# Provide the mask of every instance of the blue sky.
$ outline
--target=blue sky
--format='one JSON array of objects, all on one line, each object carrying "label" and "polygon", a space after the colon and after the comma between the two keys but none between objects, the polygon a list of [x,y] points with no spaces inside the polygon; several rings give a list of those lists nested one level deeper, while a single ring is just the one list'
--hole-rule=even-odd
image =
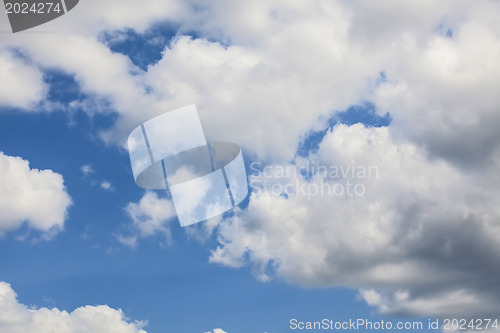
[{"label": "blue sky", "polygon": [[[500,10],[498,2],[483,0],[475,6],[448,2],[423,8],[411,1],[404,3],[359,1],[348,4],[341,1],[208,3],[153,0],[143,2],[85,0],[63,17],[25,32],[11,34],[7,19],[0,24],[0,310],[0,332],[26,332],[42,326],[46,331],[67,325],[95,332],[220,332],[291,332],[289,321],[345,320],[363,318],[373,321],[426,321],[430,318],[484,318],[498,315],[500,215],[498,210],[500,157],[498,104],[500,37],[496,16]],[[230,141],[242,147],[251,194],[238,208],[214,219],[184,228],[167,211],[172,204],[170,196],[161,191],[146,191],[135,185],[126,144],[128,134],[143,122],[160,114],[195,103],[208,141]],[[357,185],[362,194],[331,194],[328,190],[347,189],[348,184]],[[309,170],[310,165],[322,166],[329,174]],[[363,174],[369,167],[377,169],[377,176]],[[50,315],[43,308],[54,309]]]}]

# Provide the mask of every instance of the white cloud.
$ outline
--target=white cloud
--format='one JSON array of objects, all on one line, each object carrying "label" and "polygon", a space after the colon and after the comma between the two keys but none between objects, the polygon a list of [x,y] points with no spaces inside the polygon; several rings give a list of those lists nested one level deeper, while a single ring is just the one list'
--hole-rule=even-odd
[{"label": "white cloud", "polygon": [[213,333],[228,333],[223,330],[219,328],[216,329],[215,330],[214,328]]},{"label": "white cloud", "polygon": [[[104,190],[113,192],[115,189],[112,184],[109,180],[105,180],[97,181],[94,179],[90,181],[90,184],[94,186],[96,185],[100,187],[100,188]],[[83,176],[86,181],[88,179],[89,175],[92,175],[96,173],[95,169],[93,168],[91,164],[86,164],[82,166],[81,165],[80,170]]]},{"label": "white cloud", "polygon": [[[0,281],[0,331],[11,333],[23,333],[27,332],[48,333],[54,332],[61,333],[85,333],[89,332],[96,333],[148,333],[143,328],[147,325],[147,321],[133,321],[129,318],[127,318],[121,309],[113,309],[106,305],[90,306],[90,305],[79,307],[71,312],[54,308],[43,308],[29,307],[19,302],[15,292],[8,283]],[[213,333],[227,333],[221,329],[213,329]]]},{"label": "white cloud", "polygon": [[[496,117],[491,107],[498,102],[495,94],[498,46],[495,14],[499,5],[491,1],[482,1],[472,4],[462,1],[445,1],[429,4],[424,9],[414,1],[403,4],[390,0],[383,1],[374,6],[369,0],[350,3],[330,1],[304,2],[275,1],[230,4],[217,2],[202,6],[197,3],[153,0],[146,6],[129,2],[86,2],[67,15],[44,26],[60,32],[51,38],[29,35],[18,38],[7,36],[3,43],[5,49],[17,47],[24,49],[36,66],[60,68],[74,75],[84,91],[109,99],[120,115],[115,129],[103,134],[104,139],[122,143],[131,129],[144,120],[177,107],[197,103],[208,137],[238,142],[264,159],[287,160],[291,157],[301,136],[319,124],[318,119],[367,98],[374,98],[381,109],[393,112],[396,124],[406,134],[428,142],[430,149],[441,152],[456,149],[457,135],[464,130],[473,131],[475,126],[459,127],[461,122],[474,122],[470,109],[478,109],[485,118]],[[101,31],[131,27],[141,31],[160,19],[181,25],[181,31],[198,31],[203,37],[230,42],[229,47],[202,39],[177,38],[164,52],[162,60],[144,73],[134,67],[126,56],[114,54],[97,39]],[[390,88],[390,84],[375,88],[369,85],[383,69],[396,86],[409,88],[387,100],[383,92]],[[471,153],[477,151],[473,147],[495,137],[495,126],[491,126],[466,149]],[[444,23],[454,31],[454,38],[443,38],[436,28]],[[458,123],[446,127],[449,133],[438,126],[448,123],[449,109]],[[418,125],[423,111],[430,126]]]},{"label": "white cloud", "polygon": [[[166,20],[177,21],[187,14],[187,10],[188,4],[183,1],[169,0],[149,0],[147,5],[126,1],[114,0],[110,0],[105,3],[95,0],[91,0],[81,3],[68,15],[52,22],[43,28],[59,31],[67,31],[73,33],[87,33],[96,35],[105,30],[116,30],[128,27],[135,29],[142,32],[156,22]],[[103,11],[96,14],[96,7]]]},{"label": "white cloud", "polygon": [[[391,112],[394,118],[394,129],[403,135],[423,144],[431,154],[448,159],[456,163],[471,166],[488,163],[497,146],[499,139],[497,128],[500,120],[497,110],[500,99],[494,87],[500,84],[500,67],[494,61],[500,54],[500,40],[498,31],[488,18],[490,11],[499,13],[498,5],[489,7],[483,3],[481,14],[487,16],[485,21],[476,17],[477,12],[472,10],[473,19],[457,27],[452,39],[437,35],[429,37],[424,45],[410,45],[405,52],[406,60],[397,59],[387,67],[389,82],[380,86],[374,94],[374,100],[379,108]],[[408,60],[413,65],[408,67]]]},{"label": "white cloud", "polygon": [[28,111],[32,111],[36,110],[35,105],[45,96],[45,86],[43,80],[43,73],[37,68],[17,57],[10,52],[0,49],[0,85],[3,89],[0,89],[0,107],[3,106],[23,108]]},{"label": "white cloud", "polygon": [[91,165],[89,164],[87,164],[80,167],[80,171],[81,171],[84,177],[86,177],[91,174],[95,173],[95,171]]},{"label": "white cloud", "polygon": [[116,235],[116,237],[117,241],[123,245],[124,245],[133,249],[134,249],[137,247],[138,243],[138,236],[136,235],[128,236],[120,235]]},{"label": "white cloud", "polygon": [[133,248],[137,246],[137,237],[143,238],[152,236],[156,234],[163,234],[168,243],[170,240],[170,233],[169,220],[176,216],[175,209],[171,201],[167,199],[161,198],[153,191],[147,191],[139,201],[138,203],[129,203],[125,209],[132,221],[132,235],[127,236],[121,235],[117,236],[118,241],[123,244]]},{"label": "white cloud", "polygon": [[18,333],[32,332],[47,333],[51,332],[70,333],[84,333],[82,332],[103,333],[113,332],[122,333],[147,333],[142,329],[147,323],[140,321],[131,322],[125,316],[121,309],[116,310],[105,305],[95,306],[86,306],[80,307],[71,312],[54,308],[38,308],[28,307],[20,303],[15,292],[8,283],[0,282],[0,328],[1,332]]},{"label": "white cloud", "polygon": [[101,188],[107,191],[114,191],[114,187],[112,186],[111,182],[105,180],[101,182],[100,185]]},{"label": "white cloud", "polygon": [[62,230],[67,215],[67,211],[72,202],[70,197],[66,191],[62,175],[49,170],[30,169],[29,162],[19,157],[8,156],[0,152],[0,206],[0,234],[19,228],[25,221],[30,228],[43,232],[47,238]]}]

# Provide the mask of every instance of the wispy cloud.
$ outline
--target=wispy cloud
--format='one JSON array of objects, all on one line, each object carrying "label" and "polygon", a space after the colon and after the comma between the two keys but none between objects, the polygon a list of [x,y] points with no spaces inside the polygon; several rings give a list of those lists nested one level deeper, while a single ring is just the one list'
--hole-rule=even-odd
[{"label": "wispy cloud", "polygon": [[100,183],[100,187],[105,190],[108,191],[114,191],[114,187],[112,186],[111,182],[105,180]]},{"label": "wispy cloud", "polygon": [[81,171],[84,177],[86,177],[90,175],[91,174],[95,173],[95,171],[91,165],[90,164],[86,164],[80,167],[80,171]]}]

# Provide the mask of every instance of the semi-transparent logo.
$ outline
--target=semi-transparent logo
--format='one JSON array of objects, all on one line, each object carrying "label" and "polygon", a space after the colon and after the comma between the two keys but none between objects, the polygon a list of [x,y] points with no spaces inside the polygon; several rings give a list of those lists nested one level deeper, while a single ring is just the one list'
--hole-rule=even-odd
[{"label": "semi-transparent logo", "polygon": [[128,146],[133,173],[136,184],[145,189],[169,190],[171,194],[181,226],[185,226],[206,220],[230,210],[244,200],[248,194],[248,186],[244,162],[241,151],[238,145],[227,142],[207,142],[201,124],[195,105],[190,105],[161,115],[147,121],[133,130],[128,139]]},{"label": "semi-transparent logo", "polygon": [[43,1],[39,0],[4,0],[5,12],[7,14],[12,30],[14,33],[35,27],[53,20],[65,14],[74,8],[78,4],[79,0],[47,0]]}]

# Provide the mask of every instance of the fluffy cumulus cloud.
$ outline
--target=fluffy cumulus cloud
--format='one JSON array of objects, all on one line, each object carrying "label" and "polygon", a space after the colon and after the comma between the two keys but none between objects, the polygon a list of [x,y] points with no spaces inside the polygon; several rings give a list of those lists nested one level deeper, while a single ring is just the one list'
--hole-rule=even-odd
[{"label": "fluffy cumulus cloud", "polygon": [[45,89],[43,81],[43,74],[39,69],[28,64],[23,60],[16,57],[13,53],[6,50],[0,50],[0,85],[3,89],[0,89],[0,106],[15,107],[25,108],[28,112],[35,108],[36,103],[44,97]]},{"label": "fluffy cumulus cloud", "polygon": [[[122,333],[148,333],[143,329],[148,323],[144,321],[133,321],[129,318],[127,318],[121,309],[113,309],[106,305],[92,306],[82,306],[70,312],[56,308],[39,308],[29,307],[19,302],[16,293],[8,283],[0,281],[0,331],[12,333],[38,332],[43,333],[55,332],[62,333],[107,333],[111,332]],[[226,333],[223,329],[215,328],[213,333]],[[211,331],[204,333],[212,333]]]},{"label": "fluffy cumulus cloud", "polygon": [[500,197],[497,156],[495,167],[486,168],[480,173],[463,170],[442,158],[436,158],[412,142],[395,139],[389,127],[369,128],[357,124],[352,126],[338,125],[325,136],[317,152],[305,159],[297,158],[290,164],[272,164],[258,170],[259,164],[251,167],[256,170],[250,180],[253,191],[248,208],[219,226],[220,246],[212,252],[211,261],[234,267],[249,263],[253,266],[256,276],[263,280],[280,277],[294,283],[312,286],[348,286],[362,289],[360,294],[370,305],[377,306],[384,313],[428,315],[467,315],[493,314],[498,308],[498,280],[493,277],[498,275],[500,229],[498,203]]},{"label": "fluffy cumulus cloud", "polygon": [[[251,176],[255,187],[248,206],[221,224],[217,230],[220,246],[212,251],[211,262],[232,266],[251,264],[257,277],[266,280],[276,277],[309,286],[348,286],[360,290],[361,297],[384,313],[450,315],[449,303],[454,305],[453,314],[489,313],[498,308],[499,227],[500,171],[499,127],[500,45],[499,1],[438,1],[283,1],[214,2],[150,0],[147,5],[137,2],[86,0],[68,14],[45,27],[62,33],[7,36],[0,41],[0,61],[6,78],[17,70],[25,91],[1,94],[3,103],[28,110],[44,98],[44,83],[40,73],[51,67],[73,75],[86,95],[107,100],[118,116],[115,126],[101,135],[102,139],[122,145],[130,130],[145,119],[174,108],[197,103],[207,138],[237,142],[253,160],[272,167],[269,173]],[[171,24],[179,31],[162,52],[161,59],[142,70],[129,57],[112,51],[101,35],[131,28],[141,33],[158,22]],[[391,126],[379,128],[339,125],[328,132],[317,150],[304,159],[296,157],[296,148],[309,132],[324,129],[333,113],[370,100],[379,114],[391,113]],[[122,237],[122,242],[134,246],[138,239],[158,232],[168,235],[167,219],[176,214],[170,202],[147,191],[141,200],[126,207],[137,236]],[[314,162],[316,166],[339,167],[310,173],[305,177],[291,170]],[[6,226],[21,220],[13,213]],[[374,166],[373,175],[361,168]],[[14,50],[23,54],[23,60],[14,56]]]},{"label": "fluffy cumulus cloud", "polygon": [[[56,308],[41,308],[29,307],[19,302],[16,293],[8,283],[0,281],[0,331],[12,333],[38,332],[43,333],[55,332],[62,333],[107,333],[111,332],[122,333],[148,333],[143,329],[148,323],[144,321],[133,321],[125,316],[121,309],[113,309],[106,305],[92,306],[82,306],[70,312]],[[219,328],[215,328],[212,333],[227,333]]]},{"label": "fluffy cumulus cloud", "polygon": [[8,283],[0,282],[0,331],[13,333],[36,332],[44,333],[47,332],[76,333],[85,332],[102,333],[106,332],[129,333],[147,333],[142,329],[147,323],[139,321],[131,322],[125,316],[121,309],[116,310],[105,305],[95,306],[86,306],[80,307],[71,312],[69,312],[55,308],[32,308],[20,303],[15,292]]},{"label": "fluffy cumulus cloud", "polygon": [[50,237],[62,229],[67,216],[67,211],[72,201],[65,189],[63,176],[50,170],[31,169],[27,161],[19,157],[12,157],[0,152],[0,206],[0,236],[8,231],[16,229],[25,223],[31,228],[43,233],[45,237]]},{"label": "fluffy cumulus cloud", "polygon": [[170,232],[169,221],[176,216],[175,209],[172,202],[167,199],[158,197],[157,193],[148,190],[137,203],[132,202],[127,205],[125,209],[132,222],[130,233],[129,235],[118,235],[117,238],[119,242],[132,248],[136,247],[138,238],[143,238],[152,236],[156,234],[162,234],[169,243],[171,237]]}]

